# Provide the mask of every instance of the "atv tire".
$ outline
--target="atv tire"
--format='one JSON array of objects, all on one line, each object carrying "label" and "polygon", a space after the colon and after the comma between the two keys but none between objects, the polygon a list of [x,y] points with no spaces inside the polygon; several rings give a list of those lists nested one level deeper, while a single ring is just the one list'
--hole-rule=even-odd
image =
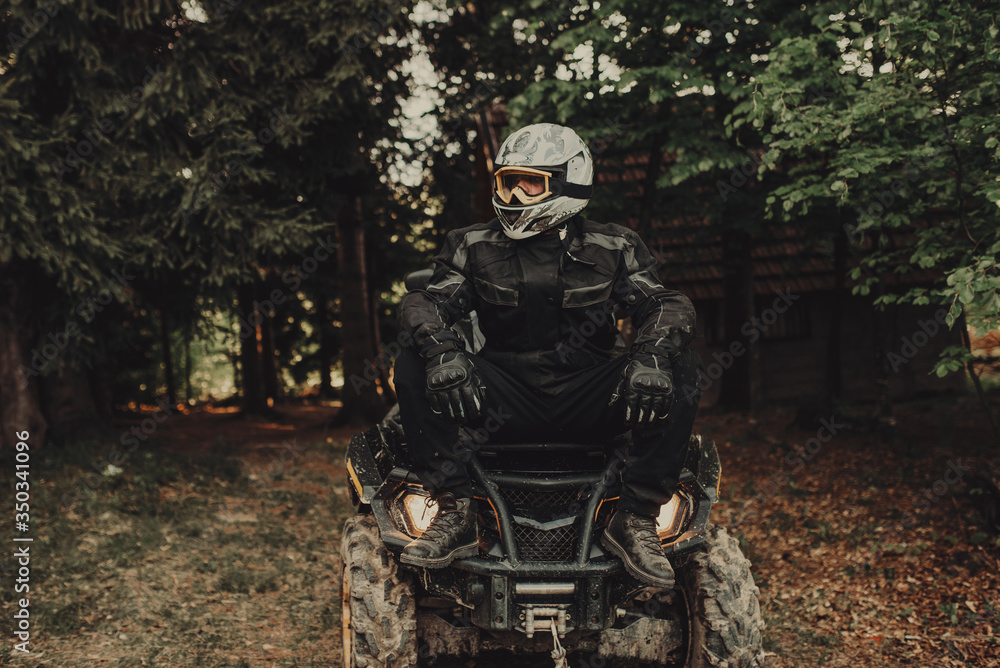
[{"label": "atv tire", "polygon": [[682,585],[687,604],[690,633],[689,632],[686,668],[758,668],[764,665],[762,642],[764,627],[758,600],[759,591],[750,572],[750,563],[740,550],[738,541],[727,534],[723,527],[709,526],[706,541],[677,571],[678,580]]},{"label": "atv tire", "polygon": [[382,542],[376,522],[370,514],[348,518],[343,533],[341,550],[343,562],[342,611],[344,668],[404,668],[417,666],[416,608],[413,583],[409,575],[402,570]]}]

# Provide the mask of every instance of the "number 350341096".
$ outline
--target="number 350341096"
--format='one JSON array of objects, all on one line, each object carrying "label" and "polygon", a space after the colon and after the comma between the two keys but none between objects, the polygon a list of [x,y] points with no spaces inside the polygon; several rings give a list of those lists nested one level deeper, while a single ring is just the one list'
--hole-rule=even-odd
[{"label": "number 350341096", "polygon": [[30,494],[29,473],[29,446],[28,442],[29,431],[15,432],[17,440],[16,446],[15,485],[15,498],[16,502],[15,509],[15,522],[22,523],[27,523],[29,519],[28,515]]}]

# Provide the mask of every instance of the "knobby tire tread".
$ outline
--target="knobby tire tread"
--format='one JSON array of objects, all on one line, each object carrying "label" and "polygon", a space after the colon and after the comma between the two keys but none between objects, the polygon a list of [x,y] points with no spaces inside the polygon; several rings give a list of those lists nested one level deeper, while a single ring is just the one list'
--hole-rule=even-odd
[{"label": "knobby tire tread", "polygon": [[758,668],[764,666],[764,651],[762,645],[764,626],[758,601],[759,591],[750,572],[750,563],[739,548],[739,543],[721,527],[710,526],[704,549],[692,554],[681,573],[689,600],[692,619],[691,647],[688,668]]},{"label": "knobby tire tread", "polygon": [[352,665],[345,668],[405,668],[417,666],[416,615],[414,588],[410,575],[400,568],[381,540],[376,522],[370,514],[347,519],[342,538],[341,555],[350,579],[351,626],[353,631]]}]

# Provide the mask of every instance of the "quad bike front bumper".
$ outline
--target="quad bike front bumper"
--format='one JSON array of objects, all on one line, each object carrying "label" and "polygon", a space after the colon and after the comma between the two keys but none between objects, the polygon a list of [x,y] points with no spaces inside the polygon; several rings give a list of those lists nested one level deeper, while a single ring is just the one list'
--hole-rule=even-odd
[{"label": "quad bike front bumper", "polygon": [[[349,519],[344,538],[345,570],[355,584],[344,604],[358,619],[345,626],[345,636],[353,634],[352,652],[366,654],[361,662],[345,659],[345,665],[382,665],[399,668],[417,663],[417,655],[471,657],[494,650],[515,654],[545,654],[562,648],[604,658],[704,668],[724,663],[739,668],[760,668],[763,625],[750,566],[735,539],[708,522],[711,506],[717,500],[720,470],[715,444],[696,436],[691,441],[675,497],[663,507],[658,522],[662,545],[674,566],[678,582],[673,589],[649,588],[628,575],[620,561],[602,550],[599,537],[620,488],[620,467],[608,450],[584,451],[576,444],[504,444],[491,454],[484,446],[469,461],[479,503],[480,555],[455,561],[445,568],[414,568],[401,564],[395,556],[427,527],[436,509],[411,468],[402,434],[388,420],[351,440],[346,463],[359,516]],[[547,464],[538,468],[528,451],[548,456]],[[371,608],[383,598],[387,613]],[[514,466],[503,460],[514,450]]]},{"label": "quad bike front bumper", "polygon": [[[620,486],[621,455],[607,455],[603,470],[578,470],[543,474],[486,470],[475,454],[466,462],[476,484],[480,513],[480,556],[455,561],[445,569],[412,569],[428,594],[452,601],[468,610],[471,621],[478,628],[496,632],[517,631],[532,639],[536,631],[555,625],[560,635],[580,631],[605,631],[621,626],[621,605],[647,588],[627,575],[619,559],[604,552],[598,538],[604,522],[613,510]],[[410,470],[390,426],[381,425],[351,439],[347,462],[356,502],[375,517],[385,546],[396,555],[421,532],[430,519],[423,514],[432,505],[418,478]],[[681,556],[704,541],[710,508],[718,496],[719,466],[714,444],[694,435],[676,495],[660,515],[661,540],[668,555]],[[572,451],[575,444],[496,445],[506,451],[518,448]]]}]

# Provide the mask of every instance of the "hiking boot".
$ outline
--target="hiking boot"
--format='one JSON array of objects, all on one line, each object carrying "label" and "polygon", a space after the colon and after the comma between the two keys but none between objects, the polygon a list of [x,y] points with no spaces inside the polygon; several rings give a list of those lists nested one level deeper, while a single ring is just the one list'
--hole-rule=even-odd
[{"label": "hiking boot", "polygon": [[456,559],[478,555],[477,509],[475,500],[470,498],[456,499],[452,493],[445,493],[434,498],[438,506],[438,511],[425,532],[418,538],[408,544],[401,553],[400,559],[403,563],[428,568],[444,568]]},{"label": "hiking boot", "polygon": [[601,538],[602,545],[622,560],[628,573],[638,580],[648,585],[666,588],[673,588],[675,582],[674,571],[662,548],[654,518],[637,515],[627,511],[616,510]]}]

